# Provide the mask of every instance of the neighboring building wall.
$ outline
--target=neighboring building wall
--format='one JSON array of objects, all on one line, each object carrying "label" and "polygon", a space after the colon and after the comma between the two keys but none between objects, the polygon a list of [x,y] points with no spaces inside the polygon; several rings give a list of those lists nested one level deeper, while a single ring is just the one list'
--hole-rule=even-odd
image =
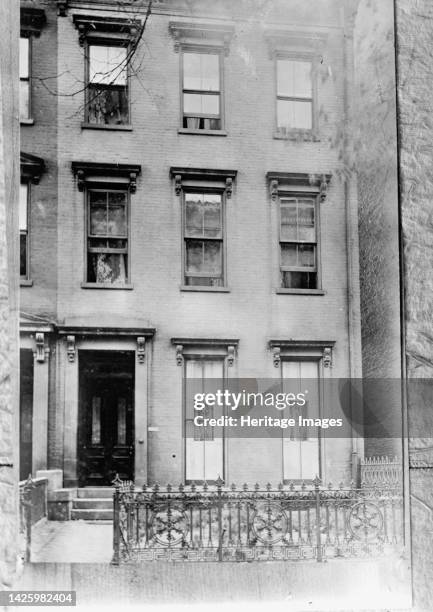
[{"label": "neighboring building wall", "polygon": [[[399,380],[401,376],[401,345],[398,193],[395,73],[394,50],[394,22],[392,1],[360,1],[355,26],[355,46],[357,93],[357,104],[355,128],[356,164],[358,173],[362,344],[363,373],[365,378],[385,379],[389,382],[386,402],[379,407],[384,413],[396,411],[401,412],[402,401]],[[366,456],[402,456],[402,439],[373,439],[365,440]]]},{"label": "neighboring building wall", "polygon": [[29,278],[32,286],[22,284],[20,294],[20,310],[48,318],[56,318],[57,274],[56,266],[57,244],[57,108],[60,101],[57,95],[57,11],[55,3],[43,2],[39,3],[25,1],[20,4],[22,8],[40,8],[44,10],[46,21],[39,33],[30,35],[32,72],[30,122],[21,123],[20,139],[21,151],[42,158],[45,163],[45,171],[41,176],[38,184],[30,184],[31,198],[29,214]]},{"label": "neighboring building wall", "polygon": [[400,117],[402,220],[404,255],[405,309],[405,331],[408,385],[408,414],[411,510],[412,552],[414,601],[417,610],[431,610],[433,605],[432,573],[433,555],[430,544],[433,527],[432,495],[433,461],[431,438],[421,438],[422,431],[431,431],[431,393],[426,397],[418,397],[410,379],[431,379],[433,374],[432,328],[433,294],[433,277],[431,253],[432,235],[432,190],[431,186],[432,158],[432,130],[431,126],[432,102],[430,93],[433,76],[432,59],[433,7],[428,1],[416,2],[409,0],[397,0],[397,40],[398,44],[399,108]]},{"label": "neighboring building wall", "polygon": [[15,76],[18,72],[18,54],[19,8],[16,2],[1,2],[0,7],[0,262],[0,358],[0,517],[0,590],[11,589],[14,575],[17,565],[17,555],[21,552],[18,537],[18,501],[19,457],[17,442],[19,424],[18,317],[18,242],[16,238],[18,230],[18,208],[19,164],[18,84]]}]

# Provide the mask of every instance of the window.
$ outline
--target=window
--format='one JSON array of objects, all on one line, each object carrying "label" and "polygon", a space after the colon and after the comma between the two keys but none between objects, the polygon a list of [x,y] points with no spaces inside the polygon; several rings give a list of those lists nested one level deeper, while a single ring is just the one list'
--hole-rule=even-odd
[{"label": "window", "polygon": [[219,53],[184,51],[182,55],[183,67],[182,65],[183,83],[182,101],[183,111],[183,128],[195,130],[220,130],[222,126],[221,115],[221,86],[220,69],[221,57]]},{"label": "window", "polygon": [[280,202],[280,259],[281,287],[295,289],[317,289],[317,240],[316,203],[315,198],[307,197],[295,197],[285,198],[281,197]]},{"label": "window", "polygon": [[331,174],[317,174],[278,172],[268,172],[266,176],[269,183],[271,199],[277,206],[272,214],[278,235],[275,239],[275,248],[278,252],[279,268],[275,275],[277,293],[291,293],[324,295],[321,283],[320,234],[319,214],[326,200]]},{"label": "window", "polygon": [[234,29],[232,25],[223,24],[180,22],[170,21],[169,30],[174,40],[174,51],[180,54],[181,90],[181,118],[179,132],[225,136],[224,125],[223,77],[223,67],[224,57],[229,55],[230,42],[234,34]]},{"label": "window", "polygon": [[122,191],[95,189],[89,189],[87,193],[88,200],[87,259],[87,282],[92,283],[114,285],[123,285],[128,282],[128,192]]},{"label": "window", "polygon": [[182,210],[182,281],[181,290],[198,291],[213,291],[228,292],[225,241],[225,223],[227,201],[231,198],[233,189],[233,182],[237,174],[237,170],[221,170],[175,167],[170,167],[170,173],[174,179],[175,193],[180,199]]},{"label": "window", "polygon": [[20,241],[20,277],[24,279],[28,279],[29,269],[28,271],[29,263],[29,242],[28,221],[29,199],[29,182],[20,183],[19,200],[19,219]]},{"label": "window", "polygon": [[224,285],[223,246],[223,198],[221,193],[193,193],[185,192],[184,197],[184,283],[187,287],[191,285],[217,287]]},{"label": "window", "polygon": [[128,51],[125,46],[109,46],[101,44],[88,44],[88,81],[87,92],[86,121],[92,124],[109,125],[129,124],[129,113],[127,67],[127,59]]},{"label": "window", "polygon": [[[300,480],[311,480],[320,474],[319,446],[319,437],[307,438],[305,429],[299,428],[295,435],[290,429],[283,430],[283,481]],[[281,360],[282,391],[286,393],[290,392],[299,393],[308,389],[308,403],[302,407],[302,416],[306,418],[320,418],[319,391],[319,368],[320,362],[316,360],[303,360],[297,361]],[[294,378],[296,382],[294,387]]]},{"label": "window", "polygon": [[[221,434],[214,435],[214,428],[209,426],[203,427],[194,425],[194,417],[199,413],[194,408],[193,396],[197,393],[215,392],[219,388],[223,388],[224,370],[224,359],[208,357],[191,357],[185,358],[185,435],[186,439],[185,475],[186,481],[214,481],[219,477],[223,477],[224,468],[223,457],[223,438]],[[216,406],[200,412],[204,417],[217,418],[223,415],[223,408]]]},{"label": "window", "polygon": [[79,33],[79,42],[85,51],[86,64],[85,119],[83,127],[114,129],[130,129],[130,108],[128,80],[128,66],[132,51],[137,43],[142,26],[139,20],[121,18],[116,16],[108,17],[92,15],[73,14],[73,22]]},{"label": "window", "polygon": [[83,288],[97,288],[130,289],[134,287],[129,283],[130,273],[129,248],[129,220],[130,194],[136,193],[137,177],[141,171],[141,166],[128,164],[72,161],[72,170],[76,178],[77,190],[85,194],[85,253],[86,257]]},{"label": "window", "polygon": [[20,120],[26,120],[30,118],[30,38],[21,36],[20,38],[19,57],[20,92],[19,96],[20,108]]},{"label": "window", "polygon": [[312,62],[302,60],[286,58],[277,58],[276,62],[277,70],[277,129],[282,131],[289,130],[313,130],[313,80],[312,75],[313,69]]}]

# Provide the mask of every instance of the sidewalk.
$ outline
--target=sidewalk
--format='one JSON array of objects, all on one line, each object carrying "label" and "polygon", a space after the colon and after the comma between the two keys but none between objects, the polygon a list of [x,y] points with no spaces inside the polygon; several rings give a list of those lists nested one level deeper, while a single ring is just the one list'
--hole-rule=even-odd
[{"label": "sidewalk", "polygon": [[32,528],[31,562],[84,563],[110,563],[113,554],[112,550],[113,528],[111,522],[88,522],[80,520],[68,521],[48,521],[43,519]]}]

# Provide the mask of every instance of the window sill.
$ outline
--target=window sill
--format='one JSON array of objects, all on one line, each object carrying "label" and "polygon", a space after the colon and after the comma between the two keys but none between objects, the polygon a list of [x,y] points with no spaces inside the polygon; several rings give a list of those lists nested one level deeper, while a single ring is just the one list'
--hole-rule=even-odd
[{"label": "window sill", "polygon": [[213,130],[197,129],[179,128],[178,131],[179,134],[203,135],[212,136],[227,136],[227,132],[224,130]]},{"label": "window sill", "polygon": [[21,118],[20,121],[20,125],[34,125],[34,119],[32,118]]},{"label": "window sill", "polygon": [[132,290],[134,285],[130,284],[117,285],[109,284],[102,284],[86,282],[82,282],[84,283],[81,283],[81,288],[86,289],[99,289],[106,290],[104,289],[115,290]]},{"label": "window sill", "polygon": [[128,124],[110,125],[112,124],[96,124],[83,122],[81,125],[81,129],[94,129],[98,130],[119,131],[132,131],[132,125]]},{"label": "window sill", "polygon": [[294,130],[282,131],[276,130],[273,135],[273,139],[286,140],[296,141],[303,142],[320,142],[319,136],[314,132],[310,130]]},{"label": "window sill", "polygon": [[20,278],[20,286],[27,287],[33,286],[33,280],[29,279]]},{"label": "window sill", "polygon": [[320,289],[301,289],[281,288],[277,288],[274,292],[278,294],[282,294],[315,295],[325,295],[326,293],[324,290]]},{"label": "window sill", "polygon": [[200,292],[212,292],[229,293],[230,289],[227,287],[214,287],[202,286],[204,287],[196,286],[189,286],[181,285],[180,288],[181,291]]}]

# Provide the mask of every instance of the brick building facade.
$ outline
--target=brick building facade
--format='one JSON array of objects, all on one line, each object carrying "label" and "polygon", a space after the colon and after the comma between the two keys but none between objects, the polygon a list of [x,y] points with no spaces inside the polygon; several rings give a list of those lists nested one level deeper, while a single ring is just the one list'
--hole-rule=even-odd
[{"label": "brick building facade", "polygon": [[364,452],[362,438],[330,439],[306,450],[307,442],[295,441],[296,449],[281,440],[247,439],[204,440],[189,437],[183,386],[185,377],[256,378],[361,378],[360,306],[358,269],[357,190],[355,175],[346,173],[352,155],[349,126],[353,110],[353,23],[339,1],[319,2],[278,1],[251,9],[246,3],[154,1],[148,18],[146,4],[72,0],[50,4],[22,2],[22,64],[21,337],[21,477],[36,470],[62,469],[64,486],[109,484],[116,472],[140,484],[213,480],[220,476],[227,482],[308,480],[319,474],[322,479],[348,482],[355,475]]}]

